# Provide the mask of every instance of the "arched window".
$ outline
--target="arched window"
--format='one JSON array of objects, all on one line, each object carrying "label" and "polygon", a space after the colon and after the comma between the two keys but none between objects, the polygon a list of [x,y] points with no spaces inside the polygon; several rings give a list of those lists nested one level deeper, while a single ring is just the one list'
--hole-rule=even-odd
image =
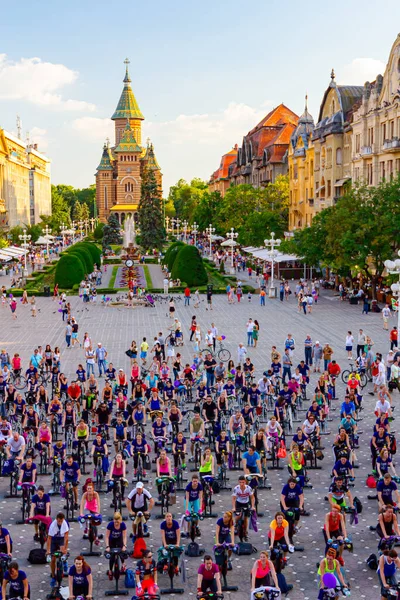
[{"label": "arched window", "polygon": [[337,148],[336,151],[336,163],[337,165],[341,165],[342,163],[342,150],[341,148]]},{"label": "arched window", "polygon": [[108,193],[107,187],[108,186],[104,186],[104,206],[105,210],[108,210],[108,198],[107,191]]},{"label": "arched window", "polygon": [[133,184],[134,183],[128,182],[125,185],[125,192],[133,192],[134,187]]}]

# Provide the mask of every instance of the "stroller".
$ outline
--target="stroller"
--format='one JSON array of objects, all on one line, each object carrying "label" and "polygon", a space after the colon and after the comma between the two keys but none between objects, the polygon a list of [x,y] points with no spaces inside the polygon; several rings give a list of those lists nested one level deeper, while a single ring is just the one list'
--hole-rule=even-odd
[{"label": "stroller", "polygon": [[147,294],[144,296],[145,302],[145,306],[154,307],[155,307],[155,301],[152,295],[151,294]]}]

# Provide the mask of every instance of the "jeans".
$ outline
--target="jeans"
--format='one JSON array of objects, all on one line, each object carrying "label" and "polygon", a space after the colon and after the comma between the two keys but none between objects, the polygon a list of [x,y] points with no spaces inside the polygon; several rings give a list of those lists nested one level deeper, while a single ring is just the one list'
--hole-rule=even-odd
[{"label": "jeans", "polygon": [[191,305],[190,304],[190,297],[186,297],[185,295],[185,301],[184,305],[187,306]]},{"label": "jeans", "polygon": [[103,371],[105,373],[106,368],[105,359],[98,359],[98,362],[99,376],[101,376]]},{"label": "jeans", "polygon": [[310,347],[305,347],[305,361],[306,365],[311,366],[312,364],[312,348]]},{"label": "jeans", "polygon": [[71,335],[66,335],[66,339],[67,347],[70,347],[71,343]]},{"label": "jeans", "polygon": [[247,345],[251,345],[252,347],[253,343],[253,333],[251,332],[247,332]]},{"label": "jeans", "polygon": [[261,306],[265,306],[265,296],[260,296],[260,304]]},{"label": "jeans", "polygon": [[87,376],[89,377],[90,374],[93,374],[94,376],[94,364],[86,362],[87,372]]},{"label": "jeans", "polygon": [[329,363],[330,365],[331,359],[324,359],[324,370],[326,371],[328,368]]},{"label": "jeans", "polygon": [[214,372],[208,372],[207,370],[206,375],[206,383],[207,387],[211,387],[214,385],[215,377]]},{"label": "jeans", "polygon": [[280,301],[282,301],[283,303],[284,297],[284,291],[280,291]]},{"label": "jeans", "polygon": [[291,378],[291,370],[290,366],[283,366],[282,379],[282,380],[284,383],[287,375],[290,380]]}]

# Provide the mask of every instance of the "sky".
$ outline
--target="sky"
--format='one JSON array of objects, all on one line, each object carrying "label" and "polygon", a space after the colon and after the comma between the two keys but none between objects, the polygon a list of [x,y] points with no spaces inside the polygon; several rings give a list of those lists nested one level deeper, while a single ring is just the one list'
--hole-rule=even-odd
[{"label": "sky", "polygon": [[221,155],[228,151],[274,107],[282,102],[299,115],[303,112],[306,92],[310,111],[316,121],[323,94],[330,81],[330,72],[334,67],[338,83],[361,85],[384,71],[391,47],[400,29],[400,0],[335,0],[330,9],[317,0],[254,0],[247,2],[236,0],[180,0],[120,3],[88,0],[71,0],[65,3],[43,0],[36,3],[21,0],[2,11],[0,58],[0,127],[16,134],[16,116],[22,120],[22,138],[36,143],[51,160],[52,182],[82,187],[92,184],[106,138],[115,139],[111,118],[123,88],[124,58],[129,57],[133,90],[144,117],[142,143],[150,137],[164,176],[164,195],[181,178],[189,180],[195,176],[207,180],[220,163]]}]

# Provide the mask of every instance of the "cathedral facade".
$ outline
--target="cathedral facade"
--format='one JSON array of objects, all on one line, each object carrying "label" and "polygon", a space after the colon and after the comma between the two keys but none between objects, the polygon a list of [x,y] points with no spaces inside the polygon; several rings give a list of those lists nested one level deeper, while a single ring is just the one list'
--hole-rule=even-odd
[{"label": "cathedral facade", "polygon": [[128,70],[129,60],[125,60],[126,70],[124,80],[124,87],[115,111],[111,118],[114,122],[115,128],[115,143],[111,147],[108,141],[104,144],[102,157],[96,171],[96,199],[98,216],[102,222],[106,222],[110,214],[114,214],[122,225],[126,217],[131,216],[137,221],[137,213],[139,206],[141,194],[141,183],[143,171],[146,167],[154,171],[161,197],[162,183],[162,173],[155,156],[153,145],[148,142],[146,146],[142,146],[142,122],[144,118],[131,87],[131,81]]}]

